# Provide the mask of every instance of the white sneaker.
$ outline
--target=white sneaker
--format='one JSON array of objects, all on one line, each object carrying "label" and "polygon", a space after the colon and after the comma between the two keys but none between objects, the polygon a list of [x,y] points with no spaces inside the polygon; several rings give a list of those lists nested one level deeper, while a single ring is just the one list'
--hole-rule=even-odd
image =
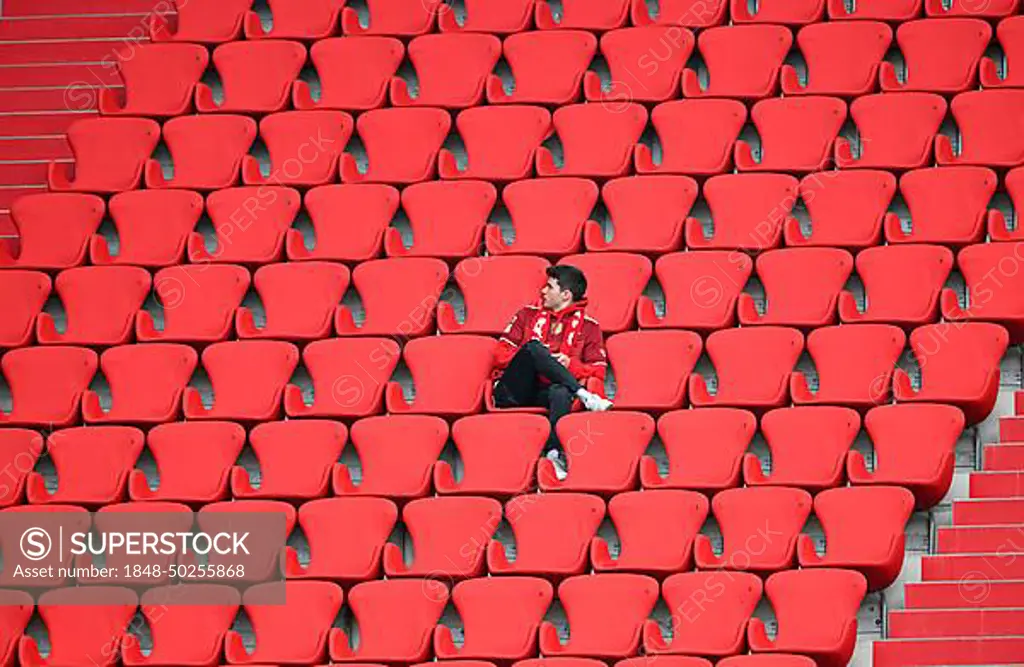
[{"label": "white sneaker", "polygon": [[555,449],[551,449],[545,456],[552,463],[555,473],[556,478],[560,481],[567,479],[567,471],[565,465],[562,461],[561,455],[559,451]]},{"label": "white sneaker", "polygon": [[613,407],[613,402],[585,389],[581,388],[576,395],[582,402],[585,408],[589,411],[605,411]]}]

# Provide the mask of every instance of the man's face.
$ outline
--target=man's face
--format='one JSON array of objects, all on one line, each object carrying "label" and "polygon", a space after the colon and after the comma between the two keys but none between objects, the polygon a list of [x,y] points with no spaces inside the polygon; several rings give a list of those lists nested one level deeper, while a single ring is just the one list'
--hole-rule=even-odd
[{"label": "man's face", "polygon": [[553,310],[558,310],[566,306],[571,300],[571,296],[568,290],[562,290],[557,280],[553,278],[549,278],[544,286],[541,290],[542,301],[545,308]]}]

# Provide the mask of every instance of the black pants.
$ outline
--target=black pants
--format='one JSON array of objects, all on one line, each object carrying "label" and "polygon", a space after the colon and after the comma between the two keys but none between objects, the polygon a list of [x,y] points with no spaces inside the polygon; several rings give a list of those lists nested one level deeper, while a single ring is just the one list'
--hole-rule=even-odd
[{"label": "black pants", "polygon": [[[559,444],[554,427],[560,418],[570,413],[575,394],[581,387],[578,381],[550,352],[547,347],[534,339],[523,345],[509,363],[494,390],[494,401],[498,408],[523,407],[544,407],[548,409],[551,429],[545,450],[558,448]],[[546,378],[551,384],[542,384],[539,380],[540,376]]]}]

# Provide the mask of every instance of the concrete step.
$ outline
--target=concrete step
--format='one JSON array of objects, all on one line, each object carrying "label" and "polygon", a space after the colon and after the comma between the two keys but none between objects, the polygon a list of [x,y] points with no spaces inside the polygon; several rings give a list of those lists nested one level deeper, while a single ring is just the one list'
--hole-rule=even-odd
[{"label": "concrete step", "polygon": [[1005,581],[1024,580],[1024,556],[1001,553],[988,553],[986,554],[958,555],[935,555],[923,557],[921,561],[921,577],[924,582],[938,582],[943,581],[962,582],[979,581]]},{"label": "concrete step", "polygon": [[971,473],[969,481],[969,494],[971,498],[1017,498],[1024,497],[1024,470],[1015,472],[977,472]]},{"label": "concrete step", "polygon": [[955,609],[978,608],[1020,608],[1024,603],[1024,581],[1019,580],[1009,581],[992,580],[979,572],[954,582],[932,582],[908,583],[905,587],[905,605],[907,609]]},{"label": "concrete step", "polygon": [[1024,664],[1024,637],[1001,637],[997,638],[952,639],[899,639],[879,641],[874,644],[874,654],[873,667],[914,667],[964,665],[981,665],[1007,667]]},{"label": "concrete step", "polygon": [[947,526],[939,528],[937,534],[937,550],[939,554],[968,553],[988,553],[1019,554],[1024,559],[1024,524],[1016,525]]},{"label": "concrete step", "polygon": [[984,448],[983,455],[983,470],[990,471],[1017,471],[1024,470],[1024,442],[1014,442],[989,445]]},{"label": "concrete step", "polygon": [[1018,499],[1001,500],[997,499],[958,500],[953,503],[953,525],[960,526],[998,525],[1024,524],[1024,498]]},{"label": "concrete step", "polygon": [[895,610],[890,613],[888,619],[888,633],[890,638],[906,638],[989,637],[1024,636],[1024,608],[1012,609]]}]

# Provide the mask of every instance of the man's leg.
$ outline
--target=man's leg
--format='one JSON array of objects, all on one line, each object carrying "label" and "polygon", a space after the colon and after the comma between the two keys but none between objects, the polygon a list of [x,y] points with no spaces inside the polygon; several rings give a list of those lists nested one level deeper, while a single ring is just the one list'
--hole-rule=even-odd
[{"label": "man's leg", "polygon": [[565,386],[568,390],[570,395],[574,395],[581,387],[575,377],[554,357],[546,346],[538,341],[533,340],[525,344],[519,352],[529,354],[536,373],[548,379],[552,384]]},{"label": "man's leg", "polygon": [[571,412],[574,395],[563,385],[553,384],[539,391],[536,399],[548,408],[548,415],[551,428],[549,436],[544,449],[543,455],[554,463],[556,476],[560,479],[564,479],[567,475],[566,457],[562,451],[561,444],[556,431],[556,426],[559,420]]},{"label": "man's leg", "polygon": [[495,403],[499,407],[546,406],[546,401],[539,401],[537,394],[539,389],[538,376],[543,376],[553,383],[566,385],[572,395],[579,389],[580,385],[567,369],[561,365],[540,341],[529,341],[518,350],[504,371],[494,392]]}]

